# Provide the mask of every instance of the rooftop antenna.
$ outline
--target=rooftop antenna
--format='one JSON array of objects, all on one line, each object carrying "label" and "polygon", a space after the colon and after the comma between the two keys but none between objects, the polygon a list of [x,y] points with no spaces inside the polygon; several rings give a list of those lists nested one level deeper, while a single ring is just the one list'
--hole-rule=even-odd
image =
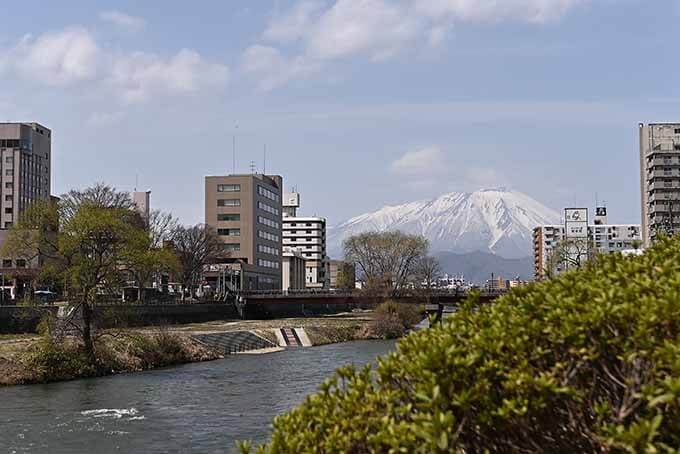
[{"label": "rooftop antenna", "polygon": [[598,194],[599,193],[595,192],[595,208],[598,208],[599,207]]},{"label": "rooftop antenna", "polygon": [[255,161],[250,160],[250,169],[252,174],[256,174],[256,166]]}]

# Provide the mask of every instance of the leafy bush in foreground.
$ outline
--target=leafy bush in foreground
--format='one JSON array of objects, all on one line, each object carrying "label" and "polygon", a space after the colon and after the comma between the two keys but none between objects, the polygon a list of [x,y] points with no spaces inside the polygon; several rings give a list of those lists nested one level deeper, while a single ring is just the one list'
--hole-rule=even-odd
[{"label": "leafy bush in foreground", "polygon": [[379,360],[376,369],[343,367],[298,408],[276,419],[271,440],[260,452],[425,452],[675,452],[680,446],[680,240],[665,240],[641,257],[603,256],[582,270],[566,273],[557,279],[519,289],[482,308],[470,301],[442,327],[408,335],[397,344],[397,351]]}]

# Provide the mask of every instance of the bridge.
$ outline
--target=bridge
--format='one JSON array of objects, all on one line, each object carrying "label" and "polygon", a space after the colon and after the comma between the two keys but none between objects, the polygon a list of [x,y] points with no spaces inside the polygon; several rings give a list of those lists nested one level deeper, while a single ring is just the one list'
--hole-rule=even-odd
[{"label": "bridge", "polygon": [[[296,317],[310,315],[332,314],[350,311],[354,309],[372,309],[385,297],[376,297],[361,291],[331,290],[310,290],[280,291],[255,291],[243,292],[238,295],[236,304],[242,317],[253,318],[265,318]],[[419,291],[411,291],[403,292],[388,298],[398,303],[409,304],[424,304],[438,306],[454,307],[459,305],[471,294],[467,292],[444,289],[438,289],[427,292]],[[478,293],[480,303],[489,303],[505,293],[491,290]]]}]

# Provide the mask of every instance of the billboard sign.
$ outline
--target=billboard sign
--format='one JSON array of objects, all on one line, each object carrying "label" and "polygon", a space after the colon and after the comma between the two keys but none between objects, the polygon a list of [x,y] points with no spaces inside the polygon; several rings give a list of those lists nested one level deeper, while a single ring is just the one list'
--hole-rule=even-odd
[{"label": "billboard sign", "polygon": [[565,211],[565,238],[574,238],[581,239],[588,238],[588,212],[587,208],[567,208]]}]

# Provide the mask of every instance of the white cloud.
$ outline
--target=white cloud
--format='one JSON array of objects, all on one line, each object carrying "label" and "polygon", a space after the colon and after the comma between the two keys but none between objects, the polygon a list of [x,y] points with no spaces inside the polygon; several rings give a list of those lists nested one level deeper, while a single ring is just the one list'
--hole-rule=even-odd
[{"label": "white cloud", "polygon": [[0,50],[0,75],[6,73],[49,86],[63,86],[80,84],[84,82],[92,83],[97,91],[107,87],[118,98],[127,103],[144,101],[156,95],[177,95],[219,89],[225,86],[229,78],[229,68],[224,64],[209,61],[196,51],[184,49],[169,57],[140,52],[116,53],[98,46],[92,34],[83,28],[68,28],[62,31],[45,33],[35,38],[29,35],[23,38],[15,47],[5,51]]},{"label": "white cloud", "polygon": [[561,18],[571,9],[586,2],[588,0],[414,0],[415,12],[430,17],[436,20],[450,19],[471,22],[491,22],[512,21],[534,23],[543,23]]},{"label": "white cloud", "polygon": [[420,19],[410,14],[408,10],[399,4],[383,0],[338,0],[329,11],[323,14],[317,24],[311,28],[308,37],[308,52],[319,59],[333,59],[361,53],[368,54],[373,60],[388,58],[396,54],[406,45],[416,39],[421,32],[422,26]]},{"label": "white cloud", "polygon": [[142,29],[146,26],[146,22],[143,18],[132,16],[122,12],[114,10],[107,11],[103,11],[99,13],[99,18],[104,21],[112,24],[118,27],[133,31],[137,31]]},{"label": "white cloud", "polygon": [[225,65],[208,62],[195,51],[184,49],[167,59],[155,55],[138,52],[126,55],[119,55],[114,58],[107,82],[122,94],[126,102],[134,102],[143,101],[155,94],[166,94],[170,95],[190,93],[206,89],[217,88],[226,84],[229,76],[229,70]]},{"label": "white cloud", "polygon": [[399,175],[414,177],[427,177],[441,172],[446,166],[445,164],[446,158],[441,149],[437,146],[432,146],[406,153],[398,159],[391,163],[390,167],[392,172]]},{"label": "white cloud", "polygon": [[279,50],[273,47],[258,45],[253,45],[246,49],[243,56],[241,68],[244,73],[251,75],[257,78],[259,87],[264,90],[270,90],[282,85],[294,78],[311,74],[320,69],[318,64],[307,60],[304,56],[300,56],[290,59],[283,56]]},{"label": "white cloud", "polygon": [[283,14],[275,16],[270,22],[267,28],[263,34],[263,38],[268,41],[285,42],[294,41],[303,37],[320,11],[322,11],[324,5],[321,1],[315,0],[302,0],[289,11]]},{"label": "white cloud", "polygon": [[14,48],[1,54],[4,54],[5,68],[13,71],[28,79],[34,80],[50,86],[68,85],[95,77],[100,55],[100,51],[94,39],[86,29],[80,28],[68,28],[62,31],[45,33],[36,38],[27,34]]},{"label": "white cloud", "polygon": [[[319,0],[300,0],[288,11],[273,18],[263,34],[264,40],[285,45],[295,41],[301,41],[302,50],[297,56],[285,57],[277,50],[279,58],[294,62],[320,67],[328,61],[360,55],[366,56],[372,61],[379,61],[393,57],[406,49],[421,45],[439,46],[444,42],[449,31],[458,22],[488,23],[507,22],[517,22],[539,24],[560,19],[570,10],[591,0],[336,0],[330,4]],[[272,85],[279,85],[293,78],[295,74],[307,74],[303,71],[285,71],[286,77],[278,78],[282,81]]]}]

